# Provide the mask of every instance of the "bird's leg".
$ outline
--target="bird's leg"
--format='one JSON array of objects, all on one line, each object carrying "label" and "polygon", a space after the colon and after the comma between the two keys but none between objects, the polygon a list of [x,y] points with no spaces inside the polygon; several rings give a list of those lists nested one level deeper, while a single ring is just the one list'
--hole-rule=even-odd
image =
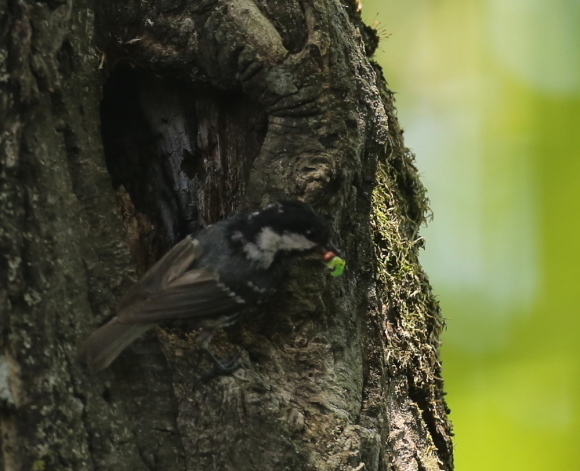
[{"label": "bird's leg", "polygon": [[196,341],[200,346],[202,350],[206,353],[214,365],[214,369],[211,373],[215,375],[231,373],[239,368],[241,365],[238,361],[241,355],[240,351],[221,363],[209,349],[209,344],[213,337],[214,333],[213,329],[203,329],[199,336],[197,337]]}]

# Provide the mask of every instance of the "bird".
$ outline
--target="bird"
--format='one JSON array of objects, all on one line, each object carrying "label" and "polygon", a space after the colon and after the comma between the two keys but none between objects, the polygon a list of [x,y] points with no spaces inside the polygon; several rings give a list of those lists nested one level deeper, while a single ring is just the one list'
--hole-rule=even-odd
[{"label": "bird", "polygon": [[234,324],[245,309],[258,305],[274,294],[285,275],[289,259],[318,252],[333,276],[341,275],[345,263],[335,246],[330,242],[331,230],[328,222],[306,203],[294,200],[283,200],[254,211],[241,213],[207,227],[194,236],[188,235],[171,249],[136,282],[121,299],[114,318],[91,334],[79,348],[79,359],[96,372],[107,367],[120,355],[122,351],[144,333],[162,322],[186,320],[195,328],[201,328],[197,342],[219,370],[229,371],[235,368],[235,358],[225,364],[220,362],[208,348],[215,330]]}]

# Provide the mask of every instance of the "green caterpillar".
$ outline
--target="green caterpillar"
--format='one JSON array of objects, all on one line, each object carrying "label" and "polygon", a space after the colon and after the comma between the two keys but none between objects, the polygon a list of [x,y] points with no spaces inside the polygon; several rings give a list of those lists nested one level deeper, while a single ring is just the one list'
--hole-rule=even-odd
[{"label": "green caterpillar", "polygon": [[337,277],[341,275],[344,271],[346,263],[343,259],[338,256],[335,256],[329,260],[325,263],[326,267],[331,270],[331,276]]}]

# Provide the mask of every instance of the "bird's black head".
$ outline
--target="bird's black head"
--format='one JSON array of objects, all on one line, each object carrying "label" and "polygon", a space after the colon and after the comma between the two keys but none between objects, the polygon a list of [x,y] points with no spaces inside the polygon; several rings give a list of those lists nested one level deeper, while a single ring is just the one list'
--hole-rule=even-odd
[{"label": "bird's black head", "polygon": [[323,253],[329,250],[335,251],[330,242],[331,231],[327,221],[315,212],[308,204],[297,201],[280,201],[270,205],[263,209],[250,213],[239,219],[231,226],[232,241],[239,242],[247,256],[261,266],[265,268],[269,267],[272,262],[286,255],[301,254],[318,251]]}]

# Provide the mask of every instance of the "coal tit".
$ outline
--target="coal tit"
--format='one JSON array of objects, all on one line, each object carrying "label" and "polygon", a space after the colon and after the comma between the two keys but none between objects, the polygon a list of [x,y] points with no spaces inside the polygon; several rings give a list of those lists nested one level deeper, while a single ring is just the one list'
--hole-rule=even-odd
[{"label": "coal tit", "polygon": [[177,244],[138,281],[123,297],[115,317],[92,334],[80,348],[80,358],[96,371],[106,368],[125,348],[145,332],[161,322],[188,319],[194,327],[203,329],[197,340],[219,368],[226,369],[233,365],[221,365],[208,348],[214,331],[234,323],[245,308],[259,304],[274,292],[285,272],[284,260],[293,256],[319,252],[322,259],[335,275],[342,273],[344,263],[330,243],[330,226],[308,204],[297,201],[280,201],[257,211],[238,215],[210,226],[193,237],[189,236]]}]

